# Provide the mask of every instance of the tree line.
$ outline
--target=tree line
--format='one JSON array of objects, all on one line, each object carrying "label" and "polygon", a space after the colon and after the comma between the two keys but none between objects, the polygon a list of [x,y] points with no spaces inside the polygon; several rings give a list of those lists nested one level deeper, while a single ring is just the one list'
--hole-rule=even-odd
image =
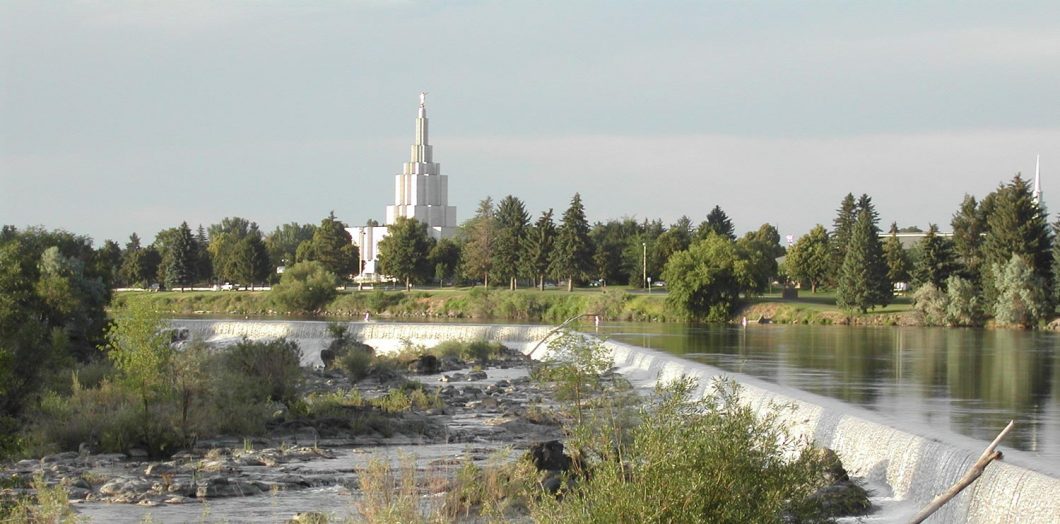
[{"label": "tree line", "polygon": [[899,239],[897,223],[892,223],[888,234],[881,236],[872,199],[866,195],[856,200],[850,193],[841,201],[831,232],[819,224],[792,245],[782,267],[785,275],[815,292],[819,287],[835,289],[838,306],[862,312],[891,303],[896,283],[907,283],[913,291],[915,307],[929,324],[980,325],[990,316],[1000,323],[1029,326],[1052,316],[1060,296],[1055,280],[1060,259],[1060,242],[1054,242],[1060,223],[1048,224],[1046,207],[1035,199],[1028,181],[1017,175],[980,200],[966,194],[951,219],[952,237],[941,236],[937,225],[932,223],[912,249],[905,249]]}]

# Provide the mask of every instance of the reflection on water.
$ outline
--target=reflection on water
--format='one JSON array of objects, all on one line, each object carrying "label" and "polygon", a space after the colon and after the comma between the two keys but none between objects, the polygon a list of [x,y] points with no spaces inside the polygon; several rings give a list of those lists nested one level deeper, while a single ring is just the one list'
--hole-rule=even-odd
[{"label": "reflection on water", "polygon": [[1006,445],[1040,454],[1044,460],[1060,466],[1060,361],[1055,354],[1060,338],[1055,333],[1009,330],[917,328],[869,328],[813,326],[756,325],[745,329],[736,327],[659,324],[617,324],[601,326],[600,333],[620,342],[662,350],[722,368],[837,399],[887,414],[896,420],[947,427],[954,431],[988,441],[1012,418],[1018,424],[1006,440]]}]

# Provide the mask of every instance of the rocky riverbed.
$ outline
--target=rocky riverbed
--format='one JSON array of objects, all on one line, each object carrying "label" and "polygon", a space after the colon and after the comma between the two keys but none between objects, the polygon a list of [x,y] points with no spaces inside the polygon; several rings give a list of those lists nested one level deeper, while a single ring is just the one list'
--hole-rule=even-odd
[{"label": "rocky riverbed", "polygon": [[[4,465],[0,473],[9,485],[27,486],[34,476],[42,476],[49,485],[63,486],[76,512],[94,522],[319,522],[322,515],[330,521],[359,520],[360,478],[373,461],[391,464],[396,470],[411,459],[425,504],[440,505],[457,471],[469,461],[481,467],[490,462],[515,460],[539,443],[533,461],[542,469],[552,469],[541,462],[567,460],[555,440],[565,437],[554,413],[553,389],[529,379],[530,361],[515,351],[477,367],[452,358],[410,364],[408,373],[380,373],[353,383],[340,371],[306,370],[306,394],[321,396],[357,391],[364,399],[378,398],[413,379],[438,403],[429,407],[392,413],[365,424],[351,424],[347,417],[302,418],[284,413],[263,437],[249,439],[230,437],[203,439],[163,461],[149,461],[145,453],[134,449],[125,454],[97,454],[86,445],[80,450]],[[863,513],[868,507],[864,492],[848,480],[837,459],[833,485],[821,491],[822,505],[838,506],[833,514]],[[29,488],[9,488],[0,493],[6,499],[29,492]]]}]

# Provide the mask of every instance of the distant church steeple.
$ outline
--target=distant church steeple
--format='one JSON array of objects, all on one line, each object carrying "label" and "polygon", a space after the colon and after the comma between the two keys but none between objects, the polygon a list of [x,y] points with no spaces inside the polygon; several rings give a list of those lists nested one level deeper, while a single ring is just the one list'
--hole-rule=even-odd
[{"label": "distant church steeple", "polygon": [[1032,195],[1035,203],[1041,205],[1041,196],[1042,194],[1040,182],[1040,155],[1036,155],[1036,165],[1035,174],[1034,187]]}]

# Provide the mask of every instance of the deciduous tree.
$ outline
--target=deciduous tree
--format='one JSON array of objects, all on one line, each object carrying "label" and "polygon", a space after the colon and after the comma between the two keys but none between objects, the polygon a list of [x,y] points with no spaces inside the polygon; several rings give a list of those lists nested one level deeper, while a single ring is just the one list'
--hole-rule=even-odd
[{"label": "deciduous tree", "polygon": [[406,290],[411,289],[412,284],[425,281],[430,278],[433,268],[429,265],[428,256],[434,242],[428,235],[426,225],[414,219],[399,216],[396,221],[390,225],[388,235],[379,242],[378,264],[382,273],[397,278],[405,283]]},{"label": "deciduous tree", "polygon": [[464,273],[468,278],[477,280],[481,278],[485,287],[489,287],[489,280],[494,258],[493,254],[497,227],[492,199],[488,197],[481,201],[474,217],[467,221],[462,227],[463,238],[462,263]]},{"label": "deciduous tree", "polygon": [[818,286],[828,279],[831,274],[831,269],[833,253],[829,245],[829,236],[824,227],[818,224],[807,234],[799,238],[789,250],[785,263],[787,273],[804,287],[809,286],[812,292],[816,293]]}]

